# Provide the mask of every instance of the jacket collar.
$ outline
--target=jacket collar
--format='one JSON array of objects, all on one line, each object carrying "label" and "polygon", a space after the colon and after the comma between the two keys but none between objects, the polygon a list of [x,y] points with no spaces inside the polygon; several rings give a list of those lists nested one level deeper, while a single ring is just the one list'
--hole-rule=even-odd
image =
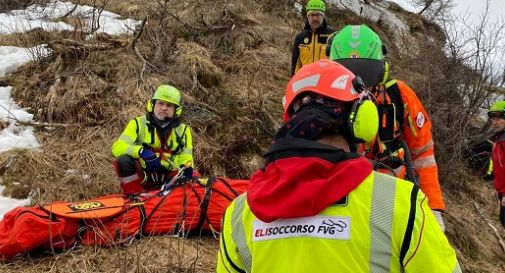
[{"label": "jacket collar", "polygon": [[348,153],[335,147],[300,138],[284,138],[277,141],[266,154],[266,166],[252,174],[247,196],[249,207],[257,218],[265,222],[270,222],[280,218],[291,218],[312,216],[317,214],[330,205],[340,200],[359,185],[372,171],[372,166],[370,162],[354,153]]}]

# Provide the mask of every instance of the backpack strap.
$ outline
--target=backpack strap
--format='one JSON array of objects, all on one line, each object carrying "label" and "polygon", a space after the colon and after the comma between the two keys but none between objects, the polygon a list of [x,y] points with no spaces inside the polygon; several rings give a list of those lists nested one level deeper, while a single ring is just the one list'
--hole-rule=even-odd
[{"label": "backpack strap", "polygon": [[177,143],[177,148],[175,149],[173,154],[178,154],[184,149],[185,143],[184,139],[185,137],[185,133],[187,129],[187,126],[183,124],[174,129],[175,134]]},{"label": "backpack strap", "polygon": [[404,105],[399,88],[397,82],[397,80],[391,80],[387,82],[386,81],[385,86],[387,94],[390,98],[392,103],[395,105],[396,111],[396,119],[399,123],[400,124],[400,128],[403,128],[404,122]]}]

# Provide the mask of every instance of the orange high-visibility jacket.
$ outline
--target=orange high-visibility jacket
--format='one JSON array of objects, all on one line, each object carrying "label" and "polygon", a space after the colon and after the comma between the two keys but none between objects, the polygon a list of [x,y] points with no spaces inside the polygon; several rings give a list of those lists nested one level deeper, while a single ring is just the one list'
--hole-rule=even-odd
[{"label": "orange high-visibility jacket", "polygon": [[[424,107],[414,91],[404,82],[399,80],[391,80],[384,85],[389,94],[392,88],[398,88],[404,106],[395,105],[396,109],[403,106],[403,119],[401,131],[411,154],[414,168],[417,172],[421,190],[428,196],[430,209],[443,211],[445,207],[439,182],[438,175],[438,168],[434,154],[434,144],[431,131],[432,125],[429,117]],[[405,168],[402,167],[394,172],[401,177],[405,172]],[[381,151],[372,151],[377,154]]]}]

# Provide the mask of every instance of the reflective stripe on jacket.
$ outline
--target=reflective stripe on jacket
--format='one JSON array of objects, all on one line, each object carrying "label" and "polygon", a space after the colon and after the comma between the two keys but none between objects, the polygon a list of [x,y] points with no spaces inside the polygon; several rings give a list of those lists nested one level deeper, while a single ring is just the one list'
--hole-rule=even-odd
[{"label": "reflective stripe on jacket", "polygon": [[435,272],[440,273],[461,272],[455,253],[428,206],[425,195],[412,183],[373,171],[358,187],[349,193],[345,201],[328,207],[316,216],[277,220],[270,223],[260,222],[250,210],[245,193],[239,197],[227,208],[223,221],[217,267],[217,272],[252,272],[256,273],[269,272],[352,272],[356,273],[373,272],[377,273],[396,272],[416,273]]},{"label": "reflective stripe on jacket", "polygon": [[139,158],[139,151],[144,145],[152,148],[161,160],[161,165],[170,170],[176,170],[180,165],[187,164],[192,165],[193,161],[193,153],[192,137],[190,127],[184,124],[181,124],[171,131],[166,143],[163,148],[157,131],[158,129],[150,125],[145,116],[141,116],[130,120],[120,137],[112,144],[112,152],[115,158],[126,153],[135,158]]},{"label": "reflective stripe on jacket", "polygon": [[[403,109],[403,116],[401,121],[397,121],[402,127],[401,132],[410,151],[413,166],[418,175],[418,180],[422,191],[427,195],[430,208],[436,210],[444,211],[445,207],[439,182],[438,173],[438,168],[434,153],[434,144],[432,136],[432,124],[427,112],[416,94],[405,82],[398,80],[391,80],[384,85],[388,93],[396,91],[391,90],[397,88],[401,97],[402,105],[395,105],[396,109]],[[379,140],[374,145],[372,153],[378,154],[383,152],[385,145]],[[388,146],[401,147],[400,140],[396,139],[393,143]],[[403,166],[394,172],[404,174],[405,171]],[[399,151],[387,151],[391,154],[395,154]]]}]

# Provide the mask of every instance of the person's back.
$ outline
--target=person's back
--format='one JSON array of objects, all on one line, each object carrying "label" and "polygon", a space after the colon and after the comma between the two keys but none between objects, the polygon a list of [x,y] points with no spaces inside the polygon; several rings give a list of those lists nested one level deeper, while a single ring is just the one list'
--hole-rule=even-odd
[{"label": "person's back", "polygon": [[387,56],[387,51],[378,34],[366,25],[348,25],[331,36],[328,41],[330,45],[327,52],[330,59],[341,64],[363,79],[367,88],[374,94],[381,118],[381,124],[378,136],[371,145],[367,145],[363,150],[366,156],[379,162],[385,172],[408,180],[420,185],[421,189],[428,197],[430,206],[439,221],[440,226],[444,229],[442,213],[445,209],[443,198],[438,176],[438,168],[435,156],[434,141],[432,135],[432,123],[424,106],[413,90],[403,80],[389,80],[389,60]]},{"label": "person's back", "polygon": [[374,104],[359,94],[363,89],[352,73],[336,63],[328,61],[320,61],[303,68],[296,74],[288,85],[284,102],[286,123],[277,133],[275,142],[266,155],[266,166],[252,175],[247,194],[242,195],[229,206],[224,217],[217,272],[428,272],[461,272],[454,252],[437,223],[427,204],[426,196],[412,183],[373,171],[369,161],[353,152],[355,141],[370,141],[377,132],[378,116]]},{"label": "person's back", "polygon": [[[454,251],[449,245],[428,206],[426,197],[412,183],[402,180],[395,181],[393,177],[372,171],[369,176],[339,204],[332,204],[314,216],[277,220],[269,223],[263,222],[252,213],[246,199],[254,200],[257,196],[243,195],[234,201],[224,218],[222,244],[226,245],[227,253],[220,252],[221,260],[218,272],[226,272],[225,268],[233,268],[248,272],[417,272],[459,272]],[[277,202],[282,203],[286,199],[278,198]],[[359,171],[351,167],[349,172]],[[241,237],[248,242],[245,246]],[[276,210],[275,206],[266,209]],[[233,226],[233,231],[226,230]],[[341,179],[344,184],[347,179]]]}]

